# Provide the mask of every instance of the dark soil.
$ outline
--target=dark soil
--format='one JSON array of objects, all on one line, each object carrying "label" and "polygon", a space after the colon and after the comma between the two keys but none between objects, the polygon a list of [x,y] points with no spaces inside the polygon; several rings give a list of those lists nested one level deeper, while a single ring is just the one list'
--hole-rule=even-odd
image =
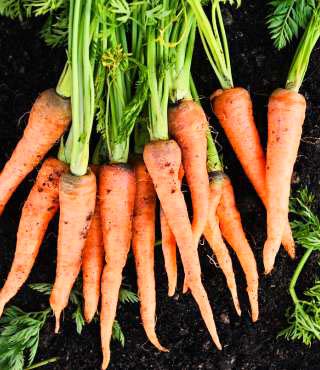
[{"label": "dark soil", "polygon": [[[275,369],[279,370],[320,369],[320,354],[319,343],[309,347],[277,338],[278,332],[286,326],[285,311],[291,304],[288,288],[289,282],[296,263],[290,261],[284,252],[280,253],[274,273],[268,279],[262,275],[262,248],[265,237],[265,212],[242,171],[215,119],[210,120],[219,133],[218,139],[223,147],[224,160],[235,187],[239,207],[247,234],[256,255],[261,273],[260,296],[261,315],[258,323],[251,324],[243,276],[239,265],[233,255],[243,313],[241,319],[236,316],[222,273],[209,262],[210,251],[205,245],[200,251],[203,270],[203,279],[213,306],[224,351],[218,352],[212,344],[191,295],[182,296],[180,279],[179,291],[172,300],[166,297],[167,282],[161,254],[157,249],[157,260],[158,322],[157,329],[162,343],[171,349],[169,354],[158,353],[147,341],[140,322],[138,304],[120,307],[118,317],[126,337],[125,349],[116,343],[112,344],[112,356],[111,369],[181,369],[258,370]],[[55,85],[64,61],[64,50],[50,50],[39,39],[37,33],[40,22],[36,21],[21,24],[0,18],[0,162],[1,168],[12,151],[26,124],[26,114],[40,91]],[[265,143],[266,137],[266,108],[269,96],[273,89],[283,85],[296,44],[281,52],[276,52],[269,39],[265,24],[267,9],[264,0],[246,1],[240,10],[229,9],[225,10],[235,82],[249,89],[252,95],[258,127]],[[82,336],[77,335],[69,310],[66,311],[61,335],[53,335],[53,319],[44,327],[41,338],[38,360],[59,356],[62,360],[46,368],[51,369],[86,370],[99,369],[101,361],[98,324],[93,324],[85,328]],[[320,54],[318,49],[313,55],[309,71],[302,90],[308,101],[308,115],[304,127],[303,138],[293,180],[293,189],[306,186],[315,194],[318,203],[320,184],[320,129],[318,120],[320,112],[320,75],[318,66]],[[0,224],[0,279],[2,284],[9,269],[14,252],[16,232],[21,208],[34,178],[33,173],[19,189],[8,205]],[[47,237],[29,282],[50,282],[54,279],[55,263],[56,225],[53,225]],[[194,64],[194,76],[208,114],[212,118],[207,98],[218,85],[198,43]],[[47,300],[25,287],[12,302],[25,310],[37,310],[47,305]],[[311,285],[316,275],[317,260],[314,256],[300,282],[301,291]],[[135,276],[133,262],[131,257],[126,270],[126,281],[135,289]]]}]

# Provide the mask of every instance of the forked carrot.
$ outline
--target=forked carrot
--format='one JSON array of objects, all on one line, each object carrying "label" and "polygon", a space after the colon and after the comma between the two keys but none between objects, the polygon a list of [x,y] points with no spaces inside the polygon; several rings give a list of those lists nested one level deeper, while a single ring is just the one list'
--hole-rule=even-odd
[{"label": "forked carrot", "polygon": [[89,169],[87,174],[83,176],[75,176],[70,173],[63,174],[60,180],[59,191],[60,214],[59,225],[56,276],[50,298],[50,305],[55,315],[56,321],[56,325],[55,332],[58,333],[60,326],[60,317],[63,310],[68,305],[69,296],[72,288],[80,271],[82,255],[85,245],[94,212],[96,199],[96,178],[93,172]]},{"label": "forked carrot", "polygon": [[2,315],[3,309],[6,303],[17,294],[18,291],[27,279],[35,262],[37,256],[49,223],[57,212],[59,205],[59,182],[61,175],[67,171],[68,167],[62,162],[53,158],[48,158],[43,164],[37,176],[36,181],[23,207],[17,234],[17,239],[15,255],[8,277],[3,287],[0,292],[0,316]]},{"label": "forked carrot", "polygon": [[266,273],[270,273],[273,267],[276,255],[279,249],[282,235],[288,213],[291,178],[295,161],[297,156],[300,141],[302,133],[302,127],[304,122],[306,109],[306,101],[302,94],[285,89],[278,89],[270,97],[268,109],[268,133],[267,156],[267,190],[268,196],[267,219],[267,233],[268,237],[264,246],[263,255],[264,265]]},{"label": "forked carrot", "polygon": [[148,143],[145,147],[143,156],[145,163],[154,185],[159,199],[169,225],[175,237],[180,253],[186,276],[186,280],[193,296],[199,306],[201,314],[205,322],[211,336],[218,349],[222,349],[219,339],[216,328],[211,307],[205,290],[201,281],[201,272],[199,258],[197,250],[194,246],[194,239],[186,205],[183,195],[180,188],[179,174],[179,170],[181,163],[181,151],[177,143],[172,140],[161,140]]},{"label": "forked carrot", "polygon": [[1,215],[8,201],[16,189],[24,179],[38,164],[55,143],[63,134],[69,125],[71,120],[71,115],[70,100],[58,96],[54,89],[49,89],[40,94],[33,106],[29,117],[28,124],[25,129],[23,135],[5,166],[0,174],[0,215]]},{"label": "forked carrot", "polygon": [[101,341],[102,345],[103,359],[102,369],[106,369],[110,361],[110,343],[113,324],[116,314],[119,292],[122,281],[122,272],[126,263],[132,237],[132,224],[136,187],[136,183],[134,173],[131,167],[126,164],[111,164],[100,167],[99,182],[99,193],[102,231],[104,243],[106,264],[104,268],[102,279],[102,296],[100,320]]},{"label": "forked carrot", "polygon": [[[254,119],[251,97],[247,90],[243,88],[231,88],[224,90],[217,90],[211,97],[212,108],[227,136],[245,172],[266,208],[267,206],[266,168],[265,155],[261,143]],[[282,240],[282,244],[292,259],[295,257],[295,247],[288,219],[287,219]]]},{"label": "forked carrot", "polygon": [[245,274],[247,283],[247,289],[252,312],[252,321],[256,321],[259,316],[258,293],[259,278],[258,275],[256,261],[254,255],[248,242],[242,227],[241,218],[236,206],[234,194],[230,179],[225,175],[223,183],[223,190],[220,203],[217,209],[217,214],[222,234],[225,239],[235,252]]}]

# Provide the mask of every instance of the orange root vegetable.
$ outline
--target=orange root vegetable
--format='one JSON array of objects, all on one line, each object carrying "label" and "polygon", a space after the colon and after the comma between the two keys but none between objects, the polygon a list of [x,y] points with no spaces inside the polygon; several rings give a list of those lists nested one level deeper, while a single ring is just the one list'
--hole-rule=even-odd
[{"label": "orange root vegetable", "polygon": [[106,264],[104,268],[102,279],[102,298],[100,320],[101,341],[102,345],[103,359],[102,369],[106,369],[110,361],[110,342],[112,334],[113,323],[116,315],[119,293],[122,281],[122,272],[126,263],[132,237],[132,225],[136,186],[136,182],[133,170],[128,165],[120,164],[103,165],[100,169],[99,180],[99,195],[100,203],[101,221],[105,251]]},{"label": "orange root vegetable", "polygon": [[216,214],[218,205],[219,205],[221,199],[223,188],[223,173],[218,171],[210,174],[211,179],[210,184],[209,209],[209,214],[206,227],[204,231],[204,235],[212,250],[216,257],[218,263],[226,278],[227,282],[234,304],[237,314],[241,317],[241,311],[237,292],[237,288],[231,258],[226,245],[223,240],[219,226],[219,222]]},{"label": "orange root vegetable", "polygon": [[183,165],[188,185],[190,189],[192,201],[193,215],[192,229],[196,246],[197,246],[206,225],[209,207],[208,201],[209,197],[209,184],[207,170],[207,138],[208,124],[206,116],[201,106],[191,100],[183,100],[169,110],[169,129],[171,134],[181,148]]},{"label": "orange root vegetable", "polygon": [[217,214],[220,226],[220,229],[224,238],[235,252],[245,274],[247,283],[247,289],[252,312],[252,321],[255,322],[259,317],[258,294],[258,290],[259,280],[256,262],[254,255],[248,242],[242,227],[241,218],[236,206],[234,194],[230,179],[225,175],[223,183],[223,189],[221,199],[217,210]]},{"label": "orange root vegetable", "polygon": [[63,310],[67,305],[70,293],[80,271],[82,256],[95,208],[96,196],[96,178],[93,172],[89,169],[87,174],[83,176],[73,176],[71,173],[63,174],[60,181],[59,190],[60,215],[59,224],[56,276],[50,298],[50,305],[54,313],[56,320],[56,325],[55,332],[58,333],[60,326],[60,317]]},{"label": "orange root vegetable", "polygon": [[[177,268],[176,245],[176,241],[174,236],[169,226],[163,211],[162,207],[160,207],[160,221],[161,227],[162,245],[162,249],[164,257],[165,267],[168,279],[168,296],[170,297],[174,295],[176,290],[177,282]],[[182,165],[179,170],[179,174],[180,186],[184,176],[184,170]]]},{"label": "orange root vegetable", "polygon": [[3,309],[6,303],[17,294],[18,291],[27,279],[35,262],[37,256],[49,223],[57,212],[59,205],[59,181],[62,174],[67,172],[68,168],[65,164],[54,158],[49,158],[43,164],[37,176],[36,181],[24,205],[22,212],[17,235],[16,249],[14,259],[7,279],[3,287],[0,292],[0,316],[2,315]]},{"label": "orange root vegetable", "polygon": [[[246,174],[267,209],[266,165],[265,155],[261,143],[254,119],[253,112],[252,103],[249,92],[242,88],[234,88],[226,90],[217,90],[211,97],[212,108],[227,136]],[[295,257],[295,246],[288,219],[286,225],[282,239],[282,244],[292,259]]]},{"label": "orange root vegetable", "polygon": [[291,179],[294,165],[298,152],[306,110],[306,102],[304,97],[298,93],[284,89],[278,89],[270,96],[268,111],[268,133],[267,156],[267,194],[268,198],[267,217],[267,240],[264,247],[263,254],[264,265],[266,273],[270,273],[273,268],[276,256],[280,246],[282,233],[285,227],[288,213]]},{"label": "orange root vegetable", "polygon": [[18,143],[10,158],[7,162],[0,175],[0,215],[1,215],[7,203],[14,192],[27,175],[34,169],[59,138],[61,137],[69,125],[71,120],[71,113],[70,100],[65,99],[57,95],[54,89],[50,89],[45,91],[38,97],[33,106],[29,117],[28,124],[21,139]]},{"label": "orange root vegetable", "polygon": [[140,311],[143,325],[146,333],[151,343],[161,351],[169,351],[160,344],[155,331],[156,321],[156,294],[154,270],[154,256],[155,234],[155,219],[156,193],[150,176],[142,160],[135,163],[136,188],[136,192],[133,223],[133,232],[132,243],[137,273],[137,281],[140,304]]},{"label": "orange root vegetable", "polygon": [[181,151],[177,143],[171,139],[164,141],[154,141],[146,145],[144,149],[144,161],[151,177],[166,218],[171,229],[175,237],[180,253],[186,277],[187,282],[192,294],[198,305],[202,316],[205,322],[211,336],[218,349],[222,349],[219,339],[216,328],[211,307],[205,290],[202,284],[201,277],[201,271],[198,253],[194,245],[194,239],[186,205],[183,195],[180,188],[179,174],[179,170],[181,163]]}]

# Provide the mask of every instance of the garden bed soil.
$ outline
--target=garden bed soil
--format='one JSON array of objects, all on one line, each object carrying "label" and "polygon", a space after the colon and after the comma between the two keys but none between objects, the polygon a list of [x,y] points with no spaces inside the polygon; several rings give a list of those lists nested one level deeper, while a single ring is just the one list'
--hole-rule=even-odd
[{"label": "garden bed soil", "polygon": [[[186,369],[249,370],[305,370],[320,369],[320,348],[318,343],[308,347],[276,337],[280,330],[286,327],[285,313],[291,302],[288,292],[288,285],[296,263],[291,261],[282,250],[279,255],[274,272],[269,278],[262,274],[262,249],[265,236],[265,211],[242,171],[224,135],[210,111],[208,97],[218,85],[210,66],[202,52],[199,39],[194,59],[193,74],[210,120],[218,134],[217,138],[223,149],[223,156],[227,173],[231,176],[246,232],[257,259],[260,273],[260,320],[255,324],[251,324],[242,270],[232,252],[243,313],[241,318],[237,317],[222,273],[212,262],[210,249],[205,245],[200,248],[204,282],[213,307],[223,348],[221,353],[214,348],[191,295],[181,295],[181,273],[178,291],[172,300],[167,297],[167,282],[160,247],[156,252],[157,300],[157,329],[161,342],[171,350],[168,354],[159,353],[148,343],[141,324],[138,305],[127,305],[119,308],[118,318],[126,337],[125,348],[113,342],[110,369],[135,369],[182,370]],[[0,17],[0,162],[1,168],[10,155],[26,124],[27,114],[39,92],[56,84],[65,59],[65,50],[51,50],[44,45],[37,35],[41,19],[20,24]],[[267,6],[264,0],[245,2],[238,11],[227,6],[224,11],[229,39],[235,84],[249,89],[254,102],[257,124],[265,146],[266,138],[266,114],[268,97],[275,88],[283,86],[295,48],[296,43],[281,52],[274,50],[265,25]],[[66,309],[61,334],[53,335],[54,321],[52,317],[42,331],[37,360],[58,356],[61,360],[44,368],[51,370],[100,370],[101,359],[98,324],[94,323],[86,327],[80,337],[76,332],[70,311]],[[308,74],[302,89],[308,101],[308,115],[304,126],[303,137],[293,178],[293,190],[306,185],[314,194],[319,205],[320,167],[320,73],[319,66],[320,50],[316,50],[313,55]],[[34,179],[33,172],[14,195],[1,219],[0,228],[0,284],[4,282],[14,254],[15,239],[21,208]],[[56,256],[56,221],[50,228],[39,257],[28,282],[50,282],[54,279]],[[12,302],[25,310],[38,310],[47,306],[47,298],[37,294],[25,286]],[[299,288],[303,290],[312,284],[316,276],[318,265],[316,255],[308,264],[308,268],[301,279]],[[134,264],[131,256],[125,271],[125,281],[136,291]]]}]

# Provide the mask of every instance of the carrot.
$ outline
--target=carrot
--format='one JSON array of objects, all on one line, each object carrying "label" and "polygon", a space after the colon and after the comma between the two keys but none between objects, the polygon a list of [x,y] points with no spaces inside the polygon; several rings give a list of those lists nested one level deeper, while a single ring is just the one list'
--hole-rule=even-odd
[{"label": "carrot", "polygon": [[[99,200],[97,196],[95,210],[92,220],[85,246],[83,253],[82,269],[83,283],[84,313],[85,320],[89,323],[91,322],[97,310],[100,298],[101,284],[101,277],[104,265],[104,249],[101,225],[100,214]],[[97,177],[98,175],[98,166],[91,165],[90,167]]]},{"label": "carrot", "polygon": [[[245,172],[266,208],[267,206],[266,167],[265,155],[261,143],[260,138],[255,123],[253,113],[252,103],[249,92],[243,88],[231,88],[224,90],[217,90],[211,97],[212,108],[227,136]],[[295,257],[295,248],[290,226],[287,219],[282,240],[282,244],[292,259]]]},{"label": "carrot", "polygon": [[[176,246],[176,241],[174,235],[171,230],[164,214],[162,207],[160,207],[160,221],[161,229],[162,245],[162,249],[164,257],[165,267],[168,279],[168,296],[173,296],[175,292],[177,284],[177,269]],[[183,166],[180,166],[179,175],[180,186],[184,175],[184,171]]]},{"label": "carrot", "polygon": [[173,140],[161,140],[148,143],[145,147],[143,155],[145,163],[154,185],[159,199],[169,225],[175,237],[179,249],[183,264],[187,282],[192,294],[196,301],[200,309],[201,314],[205,322],[211,336],[218,349],[222,349],[216,329],[211,307],[206,292],[201,281],[201,272],[199,258],[196,247],[194,249],[194,239],[186,205],[183,195],[180,188],[180,183],[178,174],[181,163],[181,151],[177,143]]},{"label": "carrot", "polygon": [[169,109],[169,131],[180,147],[182,152],[182,160],[187,182],[191,193],[193,213],[193,217],[192,228],[196,246],[197,246],[206,225],[208,214],[209,184],[206,164],[207,162],[207,139],[208,123],[204,112],[201,106],[191,100],[184,99],[173,107]]},{"label": "carrot", "polygon": [[155,219],[156,193],[152,181],[143,161],[141,160],[135,163],[136,189],[133,223],[133,232],[132,243],[137,273],[137,279],[140,304],[140,311],[143,325],[146,333],[150,341],[161,351],[169,351],[159,343],[155,330],[156,320],[156,295],[154,269],[154,255],[155,233]]},{"label": "carrot", "polygon": [[102,297],[100,321],[101,338],[103,357],[103,363],[102,368],[106,369],[110,360],[110,342],[112,334],[112,327],[116,314],[119,292],[122,281],[122,272],[126,263],[132,237],[132,224],[136,187],[136,183],[134,173],[131,167],[126,164],[113,164],[102,166],[100,170],[99,185],[99,189],[101,221],[105,251],[106,264],[104,268],[102,279]]},{"label": "carrot", "polygon": [[226,278],[228,286],[232,296],[235,308],[239,316],[241,316],[241,312],[233,268],[232,263],[228,250],[223,240],[219,226],[219,222],[216,214],[222,195],[223,190],[224,174],[220,171],[217,171],[210,173],[210,186],[209,209],[209,215],[206,226],[204,231],[204,235],[217,259],[217,261]]},{"label": "carrot", "polygon": [[266,273],[270,273],[273,267],[276,255],[280,246],[281,239],[288,213],[291,178],[295,161],[297,156],[300,141],[302,133],[302,127],[304,122],[306,109],[306,100],[302,95],[296,92],[285,89],[278,89],[270,97],[268,109],[268,133],[267,156],[267,190],[268,196],[267,219],[267,240],[264,247],[263,254],[264,265]]},{"label": "carrot", "polygon": [[14,259],[9,274],[5,283],[0,292],[0,316],[2,315],[3,309],[6,303],[17,294],[18,291],[27,279],[35,262],[37,256],[49,223],[57,212],[59,205],[59,194],[58,189],[60,176],[67,171],[67,166],[58,160],[53,158],[48,158],[43,164],[37,176],[36,181],[24,205],[22,212],[17,235],[16,249]]},{"label": "carrot", "polygon": [[71,116],[70,100],[65,99],[57,95],[54,89],[49,89],[40,94],[33,106],[29,117],[28,124],[21,139],[18,143],[10,158],[7,162],[0,175],[0,215],[1,215],[8,201],[16,189],[24,179],[38,164],[55,143],[62,135],[70,124]]},{"label": "carrot", "polygon": [[258,318],[259,314],[258,299],[258,275],[255,257],[247,240],[241,222],[241,218],[236,206],[234,194],[230,179],[225,175],[223,183],[223,189],[221,199],[217,210],[217,214],[219,221],[222,234],[225,239],[235,252],[238,258],[246,277],[247,283],[247,289],[252,312],[252,320],[255,322]]},{"label": "carrot", "polygon": [[92,218],[94,213],[96,197],[96,178],[93,172],[89,169],[87,174],[83,176],[75,176],[70,173],[63,174],[60,181],[59,188],[60,211],[58,241],[56,276],[50,298],[50,305],[56,317],[56,325],[55,332],[58,333],[60,326],[60,318],[62,310],[67,306],[69,297],[71,290],[80,271],[82,254],[86,241]]}]

